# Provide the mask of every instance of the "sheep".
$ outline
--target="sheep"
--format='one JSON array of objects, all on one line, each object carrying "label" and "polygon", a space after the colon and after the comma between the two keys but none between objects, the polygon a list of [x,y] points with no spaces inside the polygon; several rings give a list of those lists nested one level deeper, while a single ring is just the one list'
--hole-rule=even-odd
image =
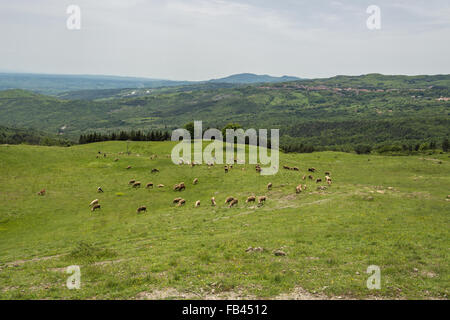
[{"label": "sheep", "polygon": [[136,181],[137,180],[133,179],[128,182],[129,185],[133,185]]},{"label": "sheep", "polygon": [[256,197],[254,196],[250,196],[246,199],[246,203],[253,202],[257,201],[256,200]]},{"label": "sheep", "polygon": [[296,187],[296,193],[298,193],[296,194],[301,193],[302,189],[302,185],[301,184]]},{"label": "sheep", "polygon": [[264,201],[264,204],[267,199],[267,197],[265,196],[261,196],[259,197],[258,198],[258,204],[262,204]]},{"label": "sheep", "polygon": [[99,200],[97,199],[93,200],[89,205],[89,207],[91,207],[99,203]]},{"label": "sheep", "polygon": [[303,175],[302,180],[305,180],[306,179],[306,175]]},{"label": "sheep", "polygon": [[153,188],[153,186],[154,186],[152,182],[150,182],[146,184],[146,188]]},{"label": "sheep", "polygon": [[316,181],[316,183],[322,182],[322,179],[321,178],[317,178]]},{"label": "sheep", "polygon": [[307,189],[307,185],[305,185],[307,184],[303,185],[303,190],[306,190]]},{"label": "sheep", "polygon": [[326,177],[327,176],[330,176],[331,175],[330,172],[326,171],[328,172],[325,172]]},{"label": "sheep", "polygon": [[326,174],[325,178],[327,181],[332,179],[327,175]]},{"label": "sheep", "polygon": [[100,204],[96,204],[92,206],[91,211],[93,211],[93,212],[98,209],[102,209],[101,208]]},{"label": "sheep", "polygon": [[293,167],[292,170],[297,171],[299,171],[299,168],[297,167]]},{"label": "sheep", "polygon": [[104,192],[101,187],[98,187],[97,190],[98,193],[103,193]]},{"label": "sheep", "polygon": [[230,208],[233,206],[238,204],[238,199],[234,199],[230,202],[229,207]]},{"label": "sheep", "polygon": [[311,180],[313,180],[314,179],[312,175],[310,175],[307,177]]},{"label": "sheep", "polygon": [[193,181],[193,183],[194,185],[198,183],[198,178],[195,178]]},{"label": "sheep", "polygon": [[200,200],[197,200],[195,204],[195,208],[199,207],[200,205]]},{"label": "sheep", "polygon": [[327,179],[327,184],[330,185],[332,184],[332,180],[330,178],[328,181]]},{"label": "sheep", "polygon": [[117,158],[115,158],[114,161],[115,162],[119,161],[119,159]]},{"label": "sheep", "polygon": [[137,209],[137,213],[144,212],[148,211],[147,210],[146,206],[142,206]]},{"label": "sheep", "polygon": [[128,170],[132,168],[132,166],[128,166],[126,169]]},{"label": "sheep", "polygon": [[182,182],[178,185],[179,187],[179,191],[185,190],[186,187],[185,186],[184,182]]},{"label": "sheep", "polygon": [[181,202],[182,198],[175,198],[173,201],[174,205],[175,204],[179,203],[180,200]]},{"label": "sheep", "polygon": [[283,165],[283,169],[290,170],[292,169],[288,166],[284,165]]},{"label": "sheep", "polygon": [[225,201],[225,205],[226,204],[234,200],[234,197],[230,196],[231,197],[227,197]]},{"label": "sheep", "polygon": [[185,204],[186,200],[184,199],[182,199],[178,202],[177,207],[180,207]]},{"label": "sheep", "polygon": [[37,195],[42,196],[44,196],[46,192],[46,191],[47,190],[44,189],[40,190],[37,194]]},{"label": "sheep", "polygon": [[141,182],[137,181],[131,186],[134,188],[142,187],[141,186]]},{"label": "sheep", "polygon": [[311,172],[315,172],[316,169],[314,168],[308,168],[308,171]]},{"label": "sheep", "polygon": [[157,169],[155,168],[151,170],[151,173],[154,173],[161,172]]},{"label": "sheep", "polygon": [[228,173],[229,170],[227,166],[225,166],[224,169],[225,173]]},{"label": "sheep", "polygon": [[162,184],[158,184],[157,188],[158,186],[158,188],[162,188],[166,185]]},{"label": "sheep", "polygon": [[262,168],[260,167],[256,167],[256,172],[262,172]]},{"label": "sheep", "polygon": [[211,204],[212,206],[216,206],[216,202],[214,197],[212,197],[211,200]]},{"label": "sheep", "polygon": [[272,187],[272,183],[268,183],[267,188],[269,191]]}]

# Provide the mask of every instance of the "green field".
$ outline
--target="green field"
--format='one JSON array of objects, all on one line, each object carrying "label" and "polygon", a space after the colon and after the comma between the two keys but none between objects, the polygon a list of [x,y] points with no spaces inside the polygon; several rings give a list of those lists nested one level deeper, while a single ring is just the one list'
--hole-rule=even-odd
[{"label": "green field", "polygon": [[[65,148],[19,145],[0,145],[0,299],[62,299],[219,298],[296,298],[295,293],[303,292],[306,297],[353,298],[430,298],[448,299],[450,285],[449,262],[450,236],[450,203],[447,198],[450,190],[450,161],[448,153],[428,155],[395,157],[329,152],[305,154],[281,154],[280,165],[299,166],[300,172],[281,169],[276,176],[259,176],[252,165],[237,165],[226,175],[222,166],[176,166],[168,157],[174,144],[167,142],[133,142],[129,143],[130,155],[118,155],[126,150],[126,142],[110,142]],[[324,178],[324,171],[331,171],[333,185],[324,191],[318,191],[316,182],[307,179],[308,190],[297,195],[294,191],[309,167],[316,167],[315,177]],[[69,290],[66,286],[66,266],[79,265],[81,269],[81,290]],[[378,265],[381,269],[381,290],[369,290],[366,286],[368,265]],[[269,198],[264,206],[247,205],[244,200],[251,195],[265,195]],[[228,209],[223,200],[229,196],[239,197],[239,205]],[[97,197],[102,209],[92,213],[87,205]],[[187,189],[180,193],[172,190],[172,186],[182,181],[186,183]],[[187,200],[184,207],[174,207],[172,200],[179,196]],[[127,184],[130,179],[140,180],[144,186],[135,190]],[[145,184],[149,181],[166,187],[146,189]],[[249,246],[263,248],[263,252],[245,252]],[[144,204],[149,210],[137,215],[136,209]],[[44,187],[48,191],[43,197],[35,194]],[[209,200],[214,195],[218,206],[211,207]],[[283,250],[286,256],[275,256],[273,250]],[[274,183],[271,192],[265,188],[268,182]],[[195,200],[201,200],[201,208],[194,208]],[[96,158],[98,150],[109,156]],[[200,179],[197,185],[191,184],[194,178]],[[151,173],[152,168],[159,168],[159,173]],[[105,193],[96,193],[100,185]]]}]

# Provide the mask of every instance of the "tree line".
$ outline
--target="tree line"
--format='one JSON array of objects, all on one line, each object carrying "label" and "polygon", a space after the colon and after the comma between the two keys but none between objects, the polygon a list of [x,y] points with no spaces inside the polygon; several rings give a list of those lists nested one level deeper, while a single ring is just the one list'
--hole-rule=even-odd
[{"label": "tree line", "polygon": [[165,141],[170,140],[171,136],[168,131],[153,130],[146,132],[139,130],[134,130],[130,131],[124,131],[108,133],[99,133],[95,132],[86,134],[81,134],[79,138],[79,144],[84,144],[97,142],[110,141],[125,141],[129,140],[134,141]]}]

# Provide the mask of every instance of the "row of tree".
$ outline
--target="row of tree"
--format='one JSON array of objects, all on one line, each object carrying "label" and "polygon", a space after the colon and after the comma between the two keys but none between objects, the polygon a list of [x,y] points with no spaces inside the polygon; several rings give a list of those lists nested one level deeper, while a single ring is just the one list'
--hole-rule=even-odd
[{"label": "row of tree", "polygon": [[108,141],[114,141],[116,140],[121,141],[125,141],[129,140],[134,141],[165,141],[170,140],[170,135],[169,131],[153,130],[145,132],[138,130],[133,130],[131,131],[121,131],[118,133],[114,132],[110,133],[99,133],[95,132],[82,135],[80,135],[79,140],[79,144],[84,144],[97,142]]}]

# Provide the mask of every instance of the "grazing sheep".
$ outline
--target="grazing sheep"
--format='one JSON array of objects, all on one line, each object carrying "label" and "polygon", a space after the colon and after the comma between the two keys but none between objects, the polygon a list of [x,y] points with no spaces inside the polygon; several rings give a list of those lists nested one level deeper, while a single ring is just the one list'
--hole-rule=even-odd
[{"label": "grazing sheep", "polygon": [[147,210],[146,206],[142,206],[137,209],[137,213],[144,212],[148,211]]},{"label": "grazing sheep", "polygon": [[292,170],[297,171],[299,171],[299,168],[297,167],[293,167]]},{"label": "grazing sheep", "polygon": [[264,201],[264,204],[267,199],[267,197],[265,196],[261,196],[259,197],[258,198],[258,204],[262,204]]},{"label": "grazing sheep", "polygon": [[271,190],[272,186],[272,183],[268,183],[267,188],[269,190]]},{"label": "grazing sheep", "polygon": [[229,170],[227,166],[225,166],[224,169],[225,173],[228,173]]},{"label": "grazing sheep", "polygon": [[327,187],[323,186],[319,186],[318,185],[317,190],[322,190],[322,191],[327,189]]},{"label": "grazing sheep", "polygon": [[315,172],[316,169],[314,168],[308,168],[308,171],[311,172]]},{"label": "grazing sheep", "polygon": [[119,159],[117,158],[115,158],[114,161],[115,162],[119,161]]},{"label": "grazing sheep", "polygon": [[214,197],[212,197],[211,200],[211,204],[212,206],[216,206],[216,202]]},{"label": "grazing sheep", "polygon": [[327,182],[328,185],[331,185],[332,184],[332,180],[330,179],[328,179]]},{"label": "grazing sheep", "polygon": [[256,200],[256,197],[254,196],[249,196],[246,201],[246,203],[253,202],[257,201]]},{"label": "grazing sheep", "polygon": [[238,199],[234,199],[230,202],[229,207],[229,208],[233,207],[233,206],[238,204]]},{"label": "grazing sheep", "polygon": [[46,191],[47,190],[43,189],[37,193],[37,195],[42,196],[44,196],[46,192]]},{"label": "grazing sheep", "polygon": [[92,206],[91,211],[94,211],[98,209],[102,209],[101,208],[100,204],[94,204],[96,205]]},{"label": "grazing sheep", "polygon": [[158,184],[157,188],[158,186],[158,188],[162,188],[166,185],[162,184]]},{"label": "grazing sheep", "polygon": [[93,200],[89,205],[89,207],[91,207],[99,203],[99,200],[97,199]]},{"label": "grazing sheep", "polygon": [[138,181],[136,182],[131,186],[134,188],[142,187],[141,186],[141,182]]},{"label": "grazing sheep", "polygon": [[314,179],[312,175],[310,175],[307,177],[311,180],[313,180]]},{"label": "grazing sheep", "polygon": [[330,176],[331,175],[330,172],[326,171],[328,172],[325,172],[326,177],[327,176]]},{"label": "grazing sheep", "polygon": [[137,181],[133,179],[131,180],[130,180],[128,184],[131,185],[132,185]]},{"label": "grazing sheep", "polygon": [[101,187],[98,187],[97,190],[98,193],[103,193],[104,192]]},{"label": "grazing sheep", "polygon": [[321,178],[317,178],[316,181],[316,183],[322,182],[322,179]]},{"label": "grazing sheep", "polygon": [[126,169],[128,170],[132,168],[132,166],[128,166]]},{"label": "grazing sheep", "polygon": [[177,207],[180,207],[185,204],[186,200],[184,199],[182,199],[178,202]]},{"label": "grazing sheep", "polygon": [[180,200],[181,202],[182,198],[175,198],[173,201],[174,205],[175,204],[179,203]]},{"label": "grazing sheep", "polygon": [[256,172],[262,172],[262,168],[260,167],[256,167]]},{"label": "grazing sheep", "polygon": [[303,185],[303,190],[306,190],[307,189],[307,185],[305,185],[307,184]]},{"label": "grazing sheep", "polygon": [[154,184],[151,182],[150,182],[146,184],[146,188],[153,188]]},{"label": "grazing sheep", "polygon": [[296,193],[298,193],[296,194],[301,193],[302,189],[302,185],[301,184],[296,187]]},{"label": "grazing sheep", "polygon": [[306,175],[303,175],[302,180],[305,180],[306,179]]},{"label": "grazing sheep", "polygon": [[331,179],[327,174],[325,177],[326,180],[331,180]]},{"label": "grazing sheep", "polygon": [[193,183],[194,185],[198,183],[198,178],[195,178],[193,181]]},{"label": "grazing sheep", "polygon": [[200,205],[200,200],[197,200],[195,204],[195,208],[199,207]]},{"label": "grazing sheep", "polygon": [[292,169],[288,166],[284,165],[283,165],[283,169],[290,170]]},{"label": "grazing sheep", "polygon": [[234,200],[234,197],[230,196],[231,197],[227,197],[225,201],[225,205],[226,204]]},{"label": "grazing sheep", "polygon": [[151,170],[151,173],[155,173],[159,172],[159,170],[155,168]]}]

